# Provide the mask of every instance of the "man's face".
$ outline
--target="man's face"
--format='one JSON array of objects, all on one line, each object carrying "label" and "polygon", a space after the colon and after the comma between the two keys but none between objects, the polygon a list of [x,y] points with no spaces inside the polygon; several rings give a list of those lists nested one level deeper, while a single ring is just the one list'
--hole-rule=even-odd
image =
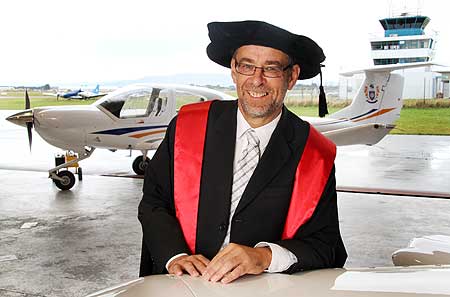
[{"label": "man's face", "polygon": [[259,67],[268,67],[272,66],[278,69],[284,69],[289,63],[289,57],[281,51],[268,47],[252,45],[247,45],[239,48],[236,52],[231,62],[232,77],[237,89],[238,101],[239,108],[247,120],[258,120],[261,124],[266,124],[276,117],[281,111],[287,90],[292,89],[296,82],[301,69],[296,65],[282,72],[281,76],[273,78],[264,76],[262,68],[257,68],[253,75],[245,75],[238,72],[236,68],[236,63],[252,65]]}]

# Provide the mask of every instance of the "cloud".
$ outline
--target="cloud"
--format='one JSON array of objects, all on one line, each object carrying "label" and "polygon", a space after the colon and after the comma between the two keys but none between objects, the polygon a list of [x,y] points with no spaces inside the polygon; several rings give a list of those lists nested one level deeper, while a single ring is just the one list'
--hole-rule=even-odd
[{"label": "cloud", "polygon": [[[405,1],[370,2],[353,0],[339,1],[328,0],[308,1],[252,1],[230,0],[219,4],[209,1],[125,1],[70,1],[42,0],[38,1],[8,0],[0,2],[2,37],[2,45],[0,49],[0,85],[15,83],[51,83],[85,81],[100,81],[112,79],[131,79],[149,75],[161,75],[179,73],[191,73],[220,72],[220,68],[208,60],[205,54],[205,48],[208,43],[206,24],[211,21],[223,21],[253,19],[265,20],[293,32],[311,37],[321,45],[327,57],[324,70],[325,78],[335,80],[340,70],[365,67],[371,64],[369,40],[370,33],[383,34],[378,19],[389,16],[389,2],[404,5]],[[448,54],[450,45],[446,13],[450,5],[446,0],[430,0],[423,4],[423,12],[431,18],[430,27],[440,29],[440,38],[436,58],[450,65]],[[412,6],[417,5],[417,1],[407,1]]]}]

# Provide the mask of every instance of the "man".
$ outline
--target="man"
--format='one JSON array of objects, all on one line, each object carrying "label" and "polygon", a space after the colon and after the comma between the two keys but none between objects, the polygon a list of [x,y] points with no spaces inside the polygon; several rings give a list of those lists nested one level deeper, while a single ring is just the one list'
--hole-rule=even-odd
[{"label": "man", "polygon": [[211,60],[229,68],[237,89],[238,101],[219,101],[200,103],[183,108],[169,126],[165,138],[147,168],[144,185],[144,193],[138,216],[143,228],[143,243],[140,276],[169,272],[176,275],[187,274],[201,276],[208,281],[228,283],[246,274],[259,274],[265,271],[293,273],[304,270],[331,267],[342,267],[347,256],[340,235],[337,211],[334,169],[335,145],[284,107],[283,103],[287,90],[292,89],[298,79],[307,79],[317,75],[325,57],[320,47],[309,38],[294,34],[269,24],[257,21],[215,23],[208,24],[211,42],[206,51]]}]

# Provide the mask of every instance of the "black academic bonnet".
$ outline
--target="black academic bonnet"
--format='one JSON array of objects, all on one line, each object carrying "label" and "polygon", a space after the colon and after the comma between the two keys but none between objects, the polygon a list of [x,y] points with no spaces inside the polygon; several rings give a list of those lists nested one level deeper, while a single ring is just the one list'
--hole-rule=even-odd
[{"label": "black academic bonnet", "polygon": [[231,59],[236,49],[245,45],[258,45],[277,49],[287,54],[293,60],[293,64],[298,64],[301,68],[299,80],[308,79],[313,77],[320,73],[321,62],[325,61],[325,56],[321,48],[311,39],[305,36],[295,34],[265,22],[259,21],[241,21],[239,22],[212,22],[208,24],[209,36],[211,42],[207,48],[207,55],[213,61],[225,67],[230,68]]}]

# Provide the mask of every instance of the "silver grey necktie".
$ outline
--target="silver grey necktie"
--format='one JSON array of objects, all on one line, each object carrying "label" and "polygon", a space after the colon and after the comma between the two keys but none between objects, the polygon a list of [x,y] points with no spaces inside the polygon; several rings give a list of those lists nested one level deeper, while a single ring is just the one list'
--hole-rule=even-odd
[{"label": "silver grey necktie", "polygon": [[230,213],[230,219],[226,236],[222,245],[222,249],[229,243],[230,239],[231,225],[231,221],[243,193],[259,161],[260,155],[259,140],[254,130],[248,129],[244,134],[247,141],[247,145],[244,144],[244,148],[235,168],[233,172],[233,180],[231,200]]},{"label": "silver grey necktie", "polygon": [[259,161],[260,155],[259,140],[254,130],[249,128],[244,134],[247,140],[247,146],[244,146],[241,156],[237,164],[236,168],[234,168],[233,179],[231,202],[231,208],[230,210],[231,218],[234,213],[251,176]]}]

